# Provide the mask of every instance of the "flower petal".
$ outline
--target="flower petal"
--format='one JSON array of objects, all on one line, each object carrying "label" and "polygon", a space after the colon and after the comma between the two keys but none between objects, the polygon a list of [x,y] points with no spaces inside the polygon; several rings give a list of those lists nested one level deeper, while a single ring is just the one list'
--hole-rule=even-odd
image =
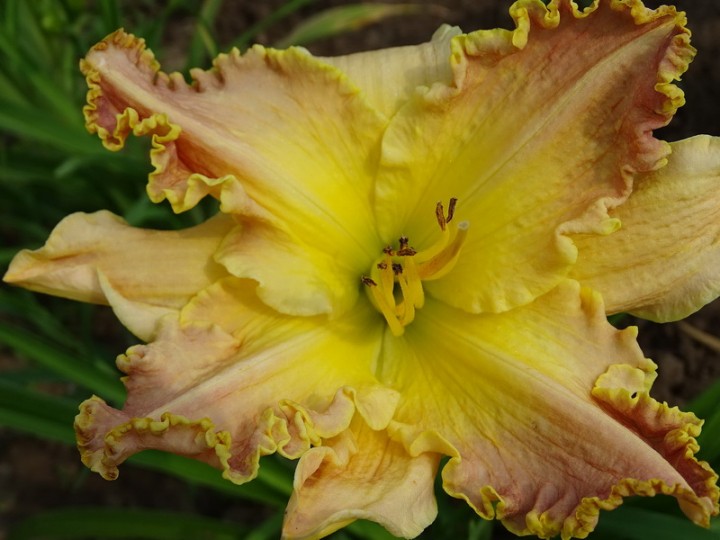
[{"label": "flower petal", "polygon": [[295,487],[286,512],[282,538],[297,540],[323,537],[357,519],[368,519],[379,523],[397,537],[414,538],[436,518],[437,510],[434,494],[434,480],[439,460],[439,454],[423,454],[412,459],[399,443],[391,441],[384,431],[372,431],[361,419],[355,419],[349,429],[322,446],[310,450],[301,457],[295,473]]},{"label": "flower petal", "polygon": [[166,317],[155,342],[130,348],[118,361],[118,367],[127,374],[128,398],[122,411],[113,409],[97,398],[86,401],[75,423],[83,462],[108,479],[117,477],[117,465],[143,448],[154,448],[194,457],[223,469],[225,477],[239,484],[255,477],[260,457],[277,451],[287,457],[296,458],[325,438],[334,437],[348,427],[356,409],[374,430],[386,427],[397,403],[397,393],[378,384],[371,371],[378,354],[382,324],[375,313],[361,308],[330,324],[325,317],[306,318],[288,317],[275,312],[256,299],[253,281],[227,277],[198,295],[179,315]]},{"label": "flower petal", "polygon": [[[317,257],[312,251],[334,255],[341,248],[344,256],[336,259],[336,274],[346,276],[346,295],[356,298],[358,276],[367,269],[381,246],[376,234],[371,202],[380,137],[386,124],[381,115],[372,109],[342,73],[296,47],[283,52],[255,46],[242,56],[237,50],[217,58],[211,71],[192,70],[193,86],[186,84],[180,74],[164,74],[142,40],[118,31],[95,46],[81,64],[90,88],[85,112],[88,129],[97,133],[109,149],[121,148],[128,133],[153,136],[151,160],[156,170],[149,176],[148,193],[153,201],[169,200],[176,212],[187,210],[208,194],[220,199],[225,212],[259,215],[291,240],[296,239],[303,246],[294,253],[301,266]],[[276,309],[289,291],[270,274],[263,278],[266,302],[274,300]],[[336,304],[335,299],[319,299],[315,305]],[[272,296],[269,291],[276,287],[283,290]],[[348,302],[342,301],[339,311],[347,308]]]},{"label": "flower petal", "polygon": [[313,248],[294,236],[264,221],[255,219],[241,219],[241,224],[228,234],[215,256],[215,260],[227,268],[230,273],[236,276],[254,279],[258,282],[257,294],[266,304],[285,314],[308,316],[320,313],[343,312],[355,304],[358,296],[357,285],[361,271],[338,271],[336,256]]},{"label": "flower petal", "polygon": [[625,204],[611,211],[611,215],[622,222],[622,229],[610,235],[574,238],[579,250],[578,262],[570,275],[601,292],[609,314],[626,311],[647,319],[663,322],[684,318],[720,295],[720,138],[698,136],[671,144],[673,150],[667,167],[640,177],[630,198]]},{"label": "flower petal", "polygon": [[24,250],[16,255],[3,279],[7,282],[40,292],[91,303],[110,304],[127,327],[143,339],[150,339],[158,319],[172,311],[176,311],[189,301],[191,297],[217,279],[228,274],[223,267],[213,261],[213,254],[234,223],[229,217],[219,215],[198,226],[178,231],[158,231],[131,227],[121,218],[105,210],[93,214],[75,213],[63,219],[52,232],[44,247],[34,251]]},{"label": "flower petal", "polygon": [[437,202],[458,198],[456,219],[470,221],[467,242],[455,268],[446,277],[428,284],[430,294],[471,312],[499,312],[527,303],[550,289],[566,275],[577,253],[567,234],[573,232],[608,232],[618,226],[605,212],[628,196],[633,173],[662,166],[668,146],[652,137],[651,131],[666,124],[683,100],[682,92],[670,82],[684,72],[693,55],[684,17],[668,6],[650,12],[638,2],[603,2],[581,13],[570,0],[556,0],[546,8],[540,0],[519,0],[511,10],[518,29],[483,31],[454,38],[452,64],[455,79],[452,85],[437,84],[426,93],[420,93],[395,115],[386,133],[377,185],[377,216],[384,241],[390,242],[405,234],[418,250],[433,244],[439,231],[433,216]]},{"label": "flower petal", "polygon": [[430,87],[437,82],[449,83],[453,80],[450,59],[451,50],[450,43],[452,38],[462,32],[458,28],[443,25],[433,35],[431,41],[420,45],[389,48],[363,52],[343,56],[319,58],[323,61],[334,66],[347,75],[351,81],[361,89],[364,96],[374,108],[380,111],[388,118],[392,117],[420,86]]},{"label": "flower petal", "polygon": [[717,475],[693,456],[701,422],[695,417],[659,403],[647,396],[656,366],[644,358],[635,341],[636,329],[617,331],[607,323],[600,296],[585,289],[581,295],[576,281],[566,281],[531,304],[502,314],[474,316],[431,300],[399,339],[387,333],[378,376],[403,396],[389,433],[415,455],[425,452],[443,452],[453,457],[443,471],[444,488],[453,496],[465,499],[485,518],[499,517],[515,534],[533,534],[547,538],[555,535],[584,537],[594,527],[599,510],[618,507],[624,495],[666,493],[677,497],[684,511],[697,523],[707,524],[709,516],[717,512]]}]

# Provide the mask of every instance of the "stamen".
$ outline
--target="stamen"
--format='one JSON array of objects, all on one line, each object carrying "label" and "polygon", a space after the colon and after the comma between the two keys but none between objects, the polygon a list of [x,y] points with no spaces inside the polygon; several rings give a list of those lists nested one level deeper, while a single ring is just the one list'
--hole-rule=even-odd
[{"label": "stamen", "polygon": [[445,231],[447,222],[444,213],[444,209],[441,201],[436,204],[435,214],[437,221],[442,231]]},{"label": "stamen", "polygon": [[404,236],[399,238],[399,248],[395,254],[398,256],[412,256],[416,254],[416,250],[409,246],[409,239]]},{"label": "stamen", "polygon": [[454,238],[451,239],[444,248],[429,258],[419,263],[418,270],[418,274],[421,280],[429,280],[438,279],[444,276],[452,270],[456,263],[461,249],[465,241],[469,227],[469,222],[462,220],[454,229]]},{"label": "stamen", "polygon": [[449,203],[448,211],[447,215],[446,222],[447,223],[451,222],[454,216],[454,213],[457,202],[457,198],[452,197],[454,198],[450,198]]},{"label": "stamen", "polygon": [[381,250],[383,254],[371,269],[371,277],[363,276],[362,281],[368,288],[368,294],[373,304],[382,314],[386,320],[389,328],[396,337],[404,334],[404,328],[414,320],[417,309],[423,308],[425,298],[422,281],[437,279],[449,273],[456,263],[468,232],[469,224],[466,220],[457,224],[448,225],[453,219],[457,202],[457,198],[450,198],[446,215],[442,202],[437,202],[435,214],[441,233],[436,242],[423,251],[418,252],[410,246],[408,237],[403,236],[398,239],[398,249],[388,246]]}]

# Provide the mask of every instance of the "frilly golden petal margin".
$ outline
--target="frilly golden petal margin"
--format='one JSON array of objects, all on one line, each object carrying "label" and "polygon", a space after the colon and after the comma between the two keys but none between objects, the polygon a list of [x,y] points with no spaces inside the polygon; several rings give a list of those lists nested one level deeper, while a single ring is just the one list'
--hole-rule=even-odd
[{"label": "frilly golden petal margin", "polygon": [[[187,211],[208,195],[220,201],[220,210],[239,219],[261,221],[264,228],[273,228],[297,248],[291,251],[267,241],[247,259],[253,272],[238,276],[258,278],[263,287],[263,300],[279,311],[292,314],[342,313],[352,306],[358,297],[357,280],[379,248],[371,205],[373,170],[386,120],[368,104],[361,91],[340,71],[298,48],[281,51],[256,46],[242,54],[236,49],[215,59],[210,71],[191,70],[192,84],[187,84],[179,74],[164,74],[143,41],[118,30],[91,50],[81,64],[89,88],[85,115],[88,131],[96,132],[108,149],[120,149],[129,134],[152,136],[151,165],[147,191],[152,202],[168,200],[175,212]],[[307,270],[294,273],[290,284],[268,265],[265,259],[282,258],[289,266]],[[331,291],[319,274],[337,276]],[[348,246],[341,259],[327,247]]]},{"label": "frilly golden petal margin", "polygon": [[260,457],[277,453],[289,459],[298,459],[312,447],[320,445],[323,439],[335,437],[345,430],[356,412],[362,417],[368,419],[378,428],[384,427],[370,404],[361,403],[362,399],[354,389],[347,387],[339,389],[327,411],[311,411],[288,400],[280,402],[277,409],[268,408],[259,417],[257,426],[247,440],[234,440],[229,431],[217,429],[215,423],[208,418],[194,420],[167,411],[156,417],[132,417],[107,405],[101,398],[94,396],[82,403],[74,424],[78,446],[83,464],[107,480],[114,480],[119,476],[118,466],[135,453],[150,448],[169,452],[199,460],[223,471],[223,477],[237,484],[247,483],[256,477],[260,464]]},{"label": "frilly golden petal margin", "polygon": [[[594,527],[600,510],[618,507],[624,496],[666,494],[674,496],[691,519],[702,525],[718,512],[716,476],[707,464],[695,458],[699,419],[651,399],[648,394],[656,366],[644,357],[636,341],[637,328],[615,329],[607,323],[601,295],[570,280],[530,305],[502,314],[475,317],[442,305],[433,305],[432,317],[426,306],[402,339],[385,340],[382,380],[393,380],[403,397],[388,431],[392,439],[403,443],[410,456],[434,451],[451,457],[442,472],[444,490],[451,496],[464,500],[485,519],[501,519],[507,528],[519,535],[583,537]],[[437,359],[452,358],[452,374]]]},{"label": "frilly golden petal margin", "polygon": [[[123,422],[124,416],[121,412],[111,408],[100,397],[94,396],[81,404],[79,413],[74,424],[77,440],[77,445],[81,455],[82,462],[94,472],[99,473],[105,480],[115,480],[118,475],[117,466],[135,451],[129,451],[126,442],[130,438],[141,448],[162,448],[157,442],[166,440],[160,436],[169,433],[182,443],[182,451],[168,444],[168,450],[204,461],[216,467],[229,471],[230,447],[230,438],[228,432],[215,432],[213,423],[207,418],[195,422],[181,416],[165,413],[157,420],[149,418],[134,418]],[[107,421],[118,421],[122,422],[105,434],[101,434],[98,425]],[[97,442],[102,437],[103,445],[99,448]]]},{"label": "frilly golden petal margin", "polygon": [[[230,199],[248,200],[237,184],[237,179],[232,175],[214,178],[193,171],[180,160],[174,145],[181,132],[180,126],[171,123],[165,114],[153,114],[141,120],[137,110],[130,108],[119,109],[105,96],[100,84],[101,76],[86,59],[82,59],[79,65],[88,85],[87,104],[83,109],[87,131],[97,134],[107,150],[116,151],[122,149],[129,134],[137,136],[149,135],[153,138],[150,159],[153,170],[150,174],[147,188],[150,199],[157,204],[166,199],[177,213],[191,209],[208,194],[222,200],[222,194],[227,191],[239,196]],[[160,66],[151,51],[145,48],[145,41],[119,29],[97,44],[90,51],[106,51],[110,45],[118,46],[136,57],[136,66],[152,79],[156,85],[158,81],[176,89],[186,85],[183,80],[181,85],[177,79],[183,77],[177,73],[168,75],[160,71]],[[164,177],[160,189],[155,187],[160,177]],[[256,205],[247,204],[244,209],[252,208]]]},{"label": "frilly golden petal margin", "polygon": [[[492,486],[484,486],[480,491],[478,500],[471,504],[484,519],[500,519],[509,530],[520,536],[531,534],[543,538],[550,538],[559,534],[563,540],[586,537],[595,529],[601,510],[609,511],[619,507],[625,497],[636,495],[650,497],[660,494],[675,497],[681,509],[687,517],[700,526],[708,527],[712,516],[718,515],[720,490],[717,485],[718,475],[712,470],[707,462],[697,460],[694,455],[699,449],[696,440],[703,422],[693,414],[681,412],[677,407],[670,407],[653,399],[647,391],[630,392],[627,388],[607,388],[608,380],[618,380],[619,372],[626,376],[633,369],[626,365],[612,366],[606,375],[601,376],[591,394],[622,422],[628,425],[641,437],[661,442],[658,452],[679,471],[688,483],[689,488],[678,484],[670,485],[659,479],[640,480],[631,478],[622,479],[611,490],[607,497],[585,497],[572,514],[562,521],[555,519],[547,512],[532,511],[525,516],[512,519],[505,519],[506,504]],[[448,492],[452,495],[468,500],[463,494]],[[647,423],[643,425],[638,422],[638,417]],[[647,374],[651,379],[654,374]]]},{"label": "frilly golden petal margin", "polygon": [[[569,234],[611,234],[621,225],[607,210],[622,205],[631,193],[635,174],[664,166],[670,145],[653,137],[652,131],[666,125],[683,101],[682,92],[673,84],[687,68],[695,52],[690,45],[685,17],[670,7],[655,11],[640,8],[640,2],[598,2],[592,12],[581,13],[570,0],[554,1],[547,7],[539,0],[521,0],[512,7],[516,30],[482,30],[452,38],[453,82],[420,90],[399,110],[385,132],[376,189],[376,213],[381,236],[390,242],[401,230],[417,243],[433,237],[434,229],[426,214],[438,201],[458,197],[458,217],[472,223],[463,255],[447,278],[428,283],[427,293],[472,313],[501,312],[529,302],[552,288],[569,273],[578,254]],[[523,204],[515,195],[520,191],[533,192],[532,203]],[[397,194],[402,193],[403,205],[396,205]],[[509,267],[517,270],[509,275],[501,269]]]}]

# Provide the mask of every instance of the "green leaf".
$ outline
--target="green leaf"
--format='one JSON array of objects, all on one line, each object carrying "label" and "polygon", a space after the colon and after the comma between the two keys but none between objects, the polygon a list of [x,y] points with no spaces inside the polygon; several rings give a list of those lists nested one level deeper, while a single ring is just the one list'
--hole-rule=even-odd
[{"label": "green leaf", "polygon": [[246,527],[192,514],[168,512],[154,510],[122,509],[93,507],[91,508],[67,508],[37,514],[15,526],[9,531],[8,540],[15,540],[76,538],[107,538],[161,540],[186,540],[190,538],[200,540],[232,540],[245,538],[248,531]]},{"label": "green leaf", "polygon": [[720,540],[720,531],[701,528],[685,518],[672,516],[633,507],[623,507],[608,513],[602,513],[595,533],[588,536],[592,540],[599,540],[603,538],[615,540],[710,540]]},{"label": "green leaf", "polygon": [[421,4],[371,4],[355,4],[329,8],[305,20],[284,38],[275,43],[276,48],[285,48],[292,45],[304,45],[325,38],[355,30],[393,16],[408,15],[426,11],[429,6]]},{"label": "green leaf", "polygon": [[68,380],[84,386],[93,392],[117,403],[124,401],[125,391],[119,380],[106,372],[99,369],[89,362],[69,353],[63,351],[34,333],[17,327],[13,327],[5,323],[0,323],[0,342],[5,344],[25,355],[46,368]]},{"label": "green leaf", "polygon": [[272,11],[269,15],[256,23],[240,35],[233,45],[241,50],[245,50],[258,34],[264,31],[283,19],[287,17],[305,5],[312,4],[315,0],[290,0],[277,9]]},{"label": "green leaf", "polygon": [[202,65],[208,56],[214,58],[218,53],[218,47],[213,35],[213,26],[222,4],[222,0],[205,0],[197,17],[195,28],[195,32],[191,41],[187,61],[187,67],[194,67]]},{"label": "green leaf", "polygon": [[701,418],[707,418],[720,409],[720,379],[718,379],[688,405],[687,409],[693,412]]},{"label": "green leaf", "polygon": [[397,538],[388,532],[385,528],[375,522],[364,520],[359,520],[350,524],[346,529],[353,534],[353,536],[366,540],[394,540]]},{"label": "green leaf", "polygon": [[68,444],[75,444],[75,437],[72,428],[73,419],[77,411],[77,407],[67,400],[56,396],[48,396],[8,382],[0,379],[0,425],[8,427],[44,438]]},{"label": "green leaf", "polygon": [[[273,484],[277,482],[267,480],[277,474],[277,464],[272,457],[265,457],[261,462],[258,477],[249,483],[238,485],[224,479],[219,471],[204,463],[180,456],[153,450],[146,450],[129,458],[128,463],[175,476],[193,484],[211,488],[221,493],[243,499],[265,503],[277,508],[284,508],[287,502],[287,495],[275,489]],[[287,481],[291,484],[291,477],[286,474]]]},{"label": "green leaf", "polygon": [[282,511],[277,513],[262,524],[253,528],[253,531],[246,536],[243,540],[274,540],[281,537],[282,524],[284,516],[284,512]]},{"label": "green leaf", "polygon": [[697,439],[700,446],[699,457],[707,461],[714,461],[720,457],[720,409],[718,409],[712,415],[705,419],[701,434]]},{"label": "green leaf", "polygon": [[490,520],[479,519],[469,522],[468,540],[492,540],[492,534],[494,526],[494,521]]},{"label": "green leaf", "polygon": [[94,139],[87,134],[80,124],[68,124],[48,113],[48,111],[31,107],[25,107],[0,99],[0,129],[11,133],[18,137],[26,138],[62,150],[67,153],[83,155],[96,155],[103,152]]},{"label": "green leaf", "polygon": [[[291,473],[272,457],[267,457],[262,460],[258,478],[250,483],[237,485],[223,478],[220,472],[204,463],[180,456],[152,450],[147,450],[129,458],[128,463],[175,476],[193,484],[208,487],[227,495],[268,504],[278,508],[283,508],[292,489]],[[65,398],[45,394],[0,379],[0,425],[36,436],[72,445],[76,444],[73,421],[78,411],[78,405]]]}]

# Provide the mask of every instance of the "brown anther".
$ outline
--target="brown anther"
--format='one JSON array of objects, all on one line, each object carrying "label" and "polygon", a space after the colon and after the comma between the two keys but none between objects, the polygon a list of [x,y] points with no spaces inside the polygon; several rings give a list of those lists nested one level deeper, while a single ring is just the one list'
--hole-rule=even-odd
[{"label": "brown anther", "polygon": [[455,209],[457,202],[457,198],[452,197],[454,198],[450,198],[449,203],[448,211],[446,221],[446,223],[449,223],[453,218]]},{"label": "brown anther", "polygon": [[385,246],[387,247],[383,248],[383,253],[390,256],[394,255],[394,251],[391,246]]},{"label": "brown anther", "polygon": [[397,263],[393,263],[392,265],[392,269],[395,275],[399,275],[402,274],[403,270],[403,268],[401,264]]},{"label": "brown anther", "polygon": [[447,222],[444,213],[444,208],[442,202],[438,202],[436,206],[435,212],[437,221],[442,231],[446,230],[446,224]]},{"label": "brown anther", "polygon": [[411,247],[403,247],[397,251],[396,255],[401,256],[412,256],[416,254],[417,253],[415,249]]},{"label": "brown anther", "polygon": [[377,266],[378,269],[383,270],[387,269],[387,263],[383,261],[383,262],[378,263]]},{"label": "brown anther", "polygon": [[400,249],[404,249],[404,248],[408,247],[409,241],[408,237],[404,236],[401,236],[398,241],[399,243]]},{"label": "brown anther", "polygon": [[374,280],[369,277],[365,276],[362,276],[361,279],[362,283],[367,286],[377,286],[377,284]]}]

